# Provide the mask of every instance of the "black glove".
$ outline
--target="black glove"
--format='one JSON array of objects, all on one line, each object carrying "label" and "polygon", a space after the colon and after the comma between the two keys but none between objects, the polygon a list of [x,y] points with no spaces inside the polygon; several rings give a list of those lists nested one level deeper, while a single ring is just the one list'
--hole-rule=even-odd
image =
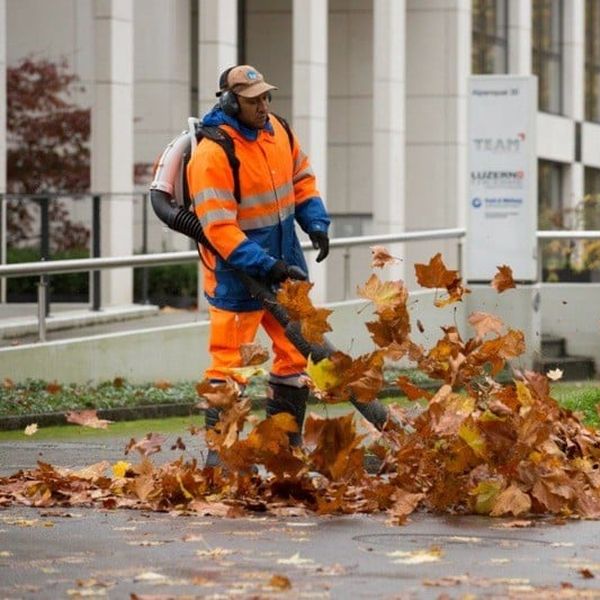
[{"label": "black glove", "polygon": [[316,262],[320,262],[328,256],[329,252],[329,238],[326,232],[317,230],[310,233],[308,233],[314,249],[319,249],[319,253],[316,259]]},{"label": "black glove", "polygon": [[275,285],[281,283],[287,279],[302,280],[307,280],[307,275],[300,267],[287,265],[283,260],[277,260],[267,274],[267,279],[270,284]]}]

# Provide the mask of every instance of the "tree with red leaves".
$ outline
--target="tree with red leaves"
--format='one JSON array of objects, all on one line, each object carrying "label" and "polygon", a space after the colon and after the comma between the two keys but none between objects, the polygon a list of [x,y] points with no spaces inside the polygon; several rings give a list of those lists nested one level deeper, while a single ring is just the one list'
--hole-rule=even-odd
[{"label": "tree with red leaves", "polygon": [[[82,108],[70,100],[79,78],[69,71],[66,60],[56,63],[49,60],[27,57],[14,66],[7,68],[7,192],[16,194],[77,193],[88,192],[90,185],[90,109]],[[86,247],[90,232],[82,225],[71,222],[63,201],[51,200],[49,210],[52,246],[58,250]],[[13,201],[8,214],[8,240],[11,244],[22,242],[33,234],[33,219],[30,203]]]}]

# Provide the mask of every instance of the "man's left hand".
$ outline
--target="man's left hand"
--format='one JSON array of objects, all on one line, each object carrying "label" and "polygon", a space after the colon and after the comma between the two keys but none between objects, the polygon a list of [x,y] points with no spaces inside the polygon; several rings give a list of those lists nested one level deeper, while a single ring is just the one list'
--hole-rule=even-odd
[{"label": "man's left hand", "polygon": [[316,259],[316,262],[320,262],[328,256],[329,252],[329,238],[326,232],[322,231],[315,231],[308,233],[314,249],[320,251]]}]

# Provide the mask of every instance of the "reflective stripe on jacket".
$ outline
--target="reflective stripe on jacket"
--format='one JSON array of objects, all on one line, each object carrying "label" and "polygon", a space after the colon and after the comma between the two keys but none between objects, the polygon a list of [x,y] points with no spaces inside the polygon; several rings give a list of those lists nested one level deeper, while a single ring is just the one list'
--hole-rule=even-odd
[{"label": "reflective stripe on jacket", "polygon": [[[246,129],[234,119],[223,114],[220,109],[215,109],[205,118],[203,123],[222,127],[233,139],[236,155],[240,162],[240,204],[234,198],[234,182],[231,169],[223,149],[208,139],[202,140],[193,153],[187,168],[188,182],[196,213],[210,242],[222,258],[251,275],[264,278],[277,259],[307,269],[295,230],[295,220],[306,233],[318,230],[326,231],[330,222],[316,187],[314,175],[307,156],[302,152],[295,137],[292,151],[286,129],[275,117],[271,117],[269,127],[259,131]],[[210,304],[219,308],[236,311],[249,311],[261,308],[260,302],[250,296],[231,268],[205,248],[201,248],[204,260],[210,269],[204,268],[204,291]]]}]

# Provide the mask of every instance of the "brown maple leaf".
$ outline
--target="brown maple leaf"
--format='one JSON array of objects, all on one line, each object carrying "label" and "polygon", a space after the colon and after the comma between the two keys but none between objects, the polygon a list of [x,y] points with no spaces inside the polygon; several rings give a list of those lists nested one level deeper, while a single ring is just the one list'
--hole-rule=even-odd
[{"label": "brown maple leaf", "polygon": [[437,253],[428,264],[415,264],[415,270],[417,281],[422,287],[429,288],[447,289],[459,280],[458,271],[454,270],[448,270],[444,264],[440,253]]},{"label": "brown maple leaf", "polygon": [[427,390],[422,389],[415,385],[405,376],[400,376],[396,381],[396,385],[400,388],[408,399],[412,401],[422,398],[429,399],[431,398],[431,394]]},{"label": "brown maple leaf", "polygon": [[277,300],[287,311],[292,321],[296,321],[300,323],[301,332],[303,336],[307,341],[318,344],[323,343],[323,335],[327,332],[332,330],[327,321],[328,316],[334,311],[327,309],[314,307],[309,297],[309,293],[314,284],[304,281],[286,280],[281,286],[277,295]]},{"label": "brown maple leaf", "polygon": [[163,435],[156,433],[149,433],[139,442],[132,438],[126,447],[124,453],[127,455],[130,451],[135,450],[145,457],[161,451],[161,446],[167,440]]},{"label": "brown maple leaf", "polygon": [[529,495],[524,492],[514,484],[512,484],[495,497],[490,515],[493,516],[499,516],[511,514],[516,517],[529,512],[532,504]]},{"label": "brown maple leaf", "polygon": [[511,267],[506,265],[502,265],[497,267],[498,271],[492,280],[491,285],[495,289],[500,293],[508,289],[516,288],[516,285],[514,281]]},{"label": "brown maple leaf", "polygon": [[[204,380],[196,384],[196,391],[199,396],[206,399],[207,404],[212,407],[227,409],[234,405],[238,400],[240,394],[240,390],[237,384],[233,380],[228,378],[224,383],[212,383],[207,380]],[[204,403],[199,403],[197,406],[204,408]]]},{"label": "brown maple leaf", "polygon": [[493,332],[502,335],[503,322],[499,317],[485,312],[473,312],[468,319],[469,324],[473,326],[476,332],[477,338],[482,339],[489,333]]},{"label": "brown maple leaf", "polygon": [[241,344],[240,349],[240,353],[242,361],[242,366],[253,366],[262,364],[268,360],[269,356],[269,352],[258,343],[250,343],[246,344]]},{"label": "brown maple leaf", "polygon": [[81,411],[70,411],[65,414],[67,422],[87,427],[98,429],[106,429],[112,421],[98,418],[96,410],[85,410]]},{"label": "brown maple leaf", "polygon": [[375,304],[377,312],[386,317],[393,317],[396,307],[405,303],[407,298],[407,292],[403,281],[391,281],[383,282],[373,273],[363,287],[358,287],[357,292],[358,296],[371,301]]},{"label": "brown maple leaf", "polygon": [[393,257],[385,247],[377,245],[370,247],[372,257],[371,268],[382,268],[386,265],[392,263],[396,263],[400,261],[397,258]]},{"label": "brown maple leaf", "polygon": [[51,382],[47,384],[46,389],[47,392],[51,394],[56,394],[60,392],[63,388],[61,384],[60,384],[55,381],[56,382]]}]

